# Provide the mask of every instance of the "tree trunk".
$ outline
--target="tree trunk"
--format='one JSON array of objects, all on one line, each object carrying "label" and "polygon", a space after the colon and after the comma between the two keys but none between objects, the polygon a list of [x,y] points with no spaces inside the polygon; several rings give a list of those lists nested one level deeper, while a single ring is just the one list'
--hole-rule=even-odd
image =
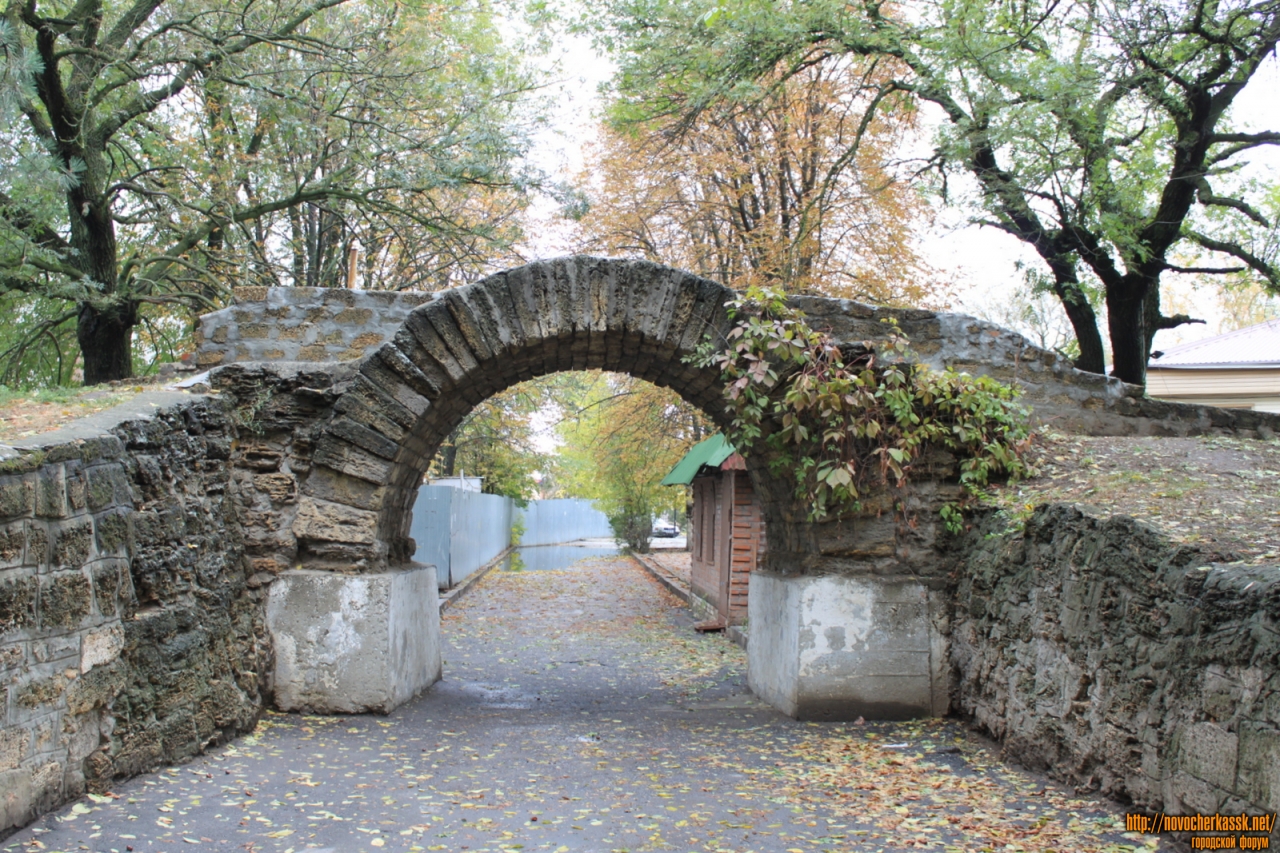
[{"label": "tree trunk", "polygon": [[137,321],[137,304],[130,302],[101,312],[86,303],[81,305],[78,319],[77,336],[84,361],[84,385],[94,385],[113,380],[127,379],[132,376],[132,333]]},{"label": "tree trunk", "polygon": [[1065,283],[1056,280],[1054,289],[1061,302],[1071,324],[1081,353],[1073,365],[1081,371],[1101,374],[1105,373],[1105,355],[1096,315],[1087,298],[1075,282]]},{"label": "tree trunk", "polygon": [[1145,376],[1149,353],[1148,342],[1145,326],[1144,305],[1147,286],[1146,281],[1135,281],[1127,275],[1123,282],[1107,288],[1108,323],[1114,364],[1112,375],[1128,383],[1145,386]]},{"label": "tree trunk", "polygon": [[453,477],[457,456],[456,435],[456,430],[446,441],[446,443],[440,448],[438,452],[440,459],[440,469],[443,477]]}]

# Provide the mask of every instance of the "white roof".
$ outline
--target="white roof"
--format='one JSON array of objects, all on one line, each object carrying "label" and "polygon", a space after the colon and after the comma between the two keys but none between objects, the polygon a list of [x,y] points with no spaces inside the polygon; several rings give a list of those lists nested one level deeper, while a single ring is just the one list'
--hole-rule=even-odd
[{"label": "white roof", "polygon": [[1210,338],[1175,346],[1150,359],[1148,369],[1177,368],[1212,368],[1233,367],[1256,368],[1280,367],[1280,317]]}]

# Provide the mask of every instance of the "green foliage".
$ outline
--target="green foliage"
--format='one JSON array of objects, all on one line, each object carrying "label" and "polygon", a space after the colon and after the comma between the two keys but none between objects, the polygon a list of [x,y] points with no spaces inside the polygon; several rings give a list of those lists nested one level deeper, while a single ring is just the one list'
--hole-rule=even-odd
[{"label": "green foliage", "polygon": [[[0,340],[11,374],[35,382],[57,382],[52,362],[73,363],[78,349],[86,382],[120,379],[186,348],[190,313],[223,306],[230,286],[243,285],[340,285],[354,249],[361,249],[356,274],[366,287],[438,289],[485,269],[520,237],[518,215],[537,176],[522,160],[533,122],[531,74],[504,39],[497,15],[487,0],[211,2],[207,0],[168,0],[139,4],[31,2],[10,6],[0,25],[0,293],[21,292],[50,305],[31,312],[29,328]],[[78,326],[79,343],[58,351],[66,324]],[[139,330],[144,353],[129,352]]]},{"label": "green foliage", "polygon": [[510,541],[509,543],[512,548],[517,548],[520,546],[522,537],[527,531],[523,513],[518,512],[514,514],[510,532]]},{"label": "green foliage", "polygon": [[653,508],[646,495],[637,490],[621,496],[619,500],[614,501],[606,515],[615,538],[628,551],[634,553],[649,553],[653,519]]},{"label": "green foliage", "polygon": [[[813,520],[841,510],[858,510],[871,490],[902,490],[916,471],[946,462],[935,457],[940,450],[958,456],[959,479],[968,494],[977,494],[993,475],[1024,476],[1028,470],[1023,458],[1030,436],[1026,410],[1017,403],[1018,390],[989,378],[933,369],[915,361],[907,339],[893,323],[884,342],[864,342],[856,353],[846,356],[827,335],[817,332],[776,291],[754,288],[728,306],[736,324],[728,335],[729,349],[712,340],[705,341],[694,358],[695,364],[719,367],[725,382],[725,400],[733,421],[726,433],[733,445],[747,453],[767,447],[774,471],[794,479],[797,498],[808,503]],[[955,507],[947,507],[942,515],[949,528],[956,529],[959,517]]]},{"label": "green foliage", "polygon": [[710,433],[709,425],[703,414],[682,401],[675,393],[625,375],[583,373],[568,375],[561,404],[568,413],[557,429],[564,443],[559,452],[557,478],[569,495],[593,499],[608,518],[617,540],[634,552],[648,552],[654,516],[679,513],[686,499],[685,489],[662,486],[661,481],[693,444]]},{"label": "green foliage", "polygon": [[533,380],[515,386],[495,395],[475,408],[450,435],[433,460],[431,474],[436,477],[462,475],[483,477],[483,492],[511,497],[522,507],[535,495],[534,472],[546,469],[550,462],[548,456],[538,449],[534,440],[534,417],[545,404],[553,386],[545,380]]}]

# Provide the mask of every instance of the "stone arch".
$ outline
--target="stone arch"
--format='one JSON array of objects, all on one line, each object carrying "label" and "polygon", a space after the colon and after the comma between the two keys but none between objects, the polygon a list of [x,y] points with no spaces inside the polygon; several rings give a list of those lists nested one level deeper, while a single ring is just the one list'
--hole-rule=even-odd
[{"label": "stone arch", "polygon": [[[644,261],[574,257],[528,264],[443,293],[410,313],[396,334],[365,362],[334,407],[335,415],[317,437],[313,469],[301,489],[302,501],[295,527],[301,564],[309,567],[352,566],[374,571],[409,561],[413,551],[408,536],[410,510],[422,476],[440,444],[473,407],[517,382],[558,371],[600,369],[621,372],[670,388],[714,418],[724,416],[718,372],[685,363],[706,334],[724,334],[730,323],[724,306],[734,291],[690,273]],[[755,470],[761,490],[769,490],[766,473]]]},{"label": "stone arch", "polygon": [[[438,679],[442,673],[435,570],[411,562],[410,512],[421,478],[441,442],[476,404],[521,381],[559,371],[595,368],[623,372],[671,389],[715,418],[724,418],[719,371],[694,367],[685,360],[708,335],[726,335],[731,324],[725,304],[734,292],[707,279],[649,262],[575,257],[532,263],[434,296],[408,313],[393,335],[361,361],[332,404],[331,415],[306,433],[313,447],[290,530],[296,543],[297,567],[276,577],[268,599],[268,620],[275,648],[274,696],[282,710],[389,711]],[[746,463],[766,517],[768,552],[750,581],[749,684],[760,697],[791,715],[814,717],[904,717],[943,712],[948,702],[944,658],[938,654],[945,570],[924,550],[904,561],[892,518],[835,519],[815,525],[791,498],[791,487],[770,475],[767,460],[754,453]],[[821,299],[811,306],[834,311],[824,322],[877,326],[874,308]],[[841,340],[860,340],[854,325],[841,331]]]}]

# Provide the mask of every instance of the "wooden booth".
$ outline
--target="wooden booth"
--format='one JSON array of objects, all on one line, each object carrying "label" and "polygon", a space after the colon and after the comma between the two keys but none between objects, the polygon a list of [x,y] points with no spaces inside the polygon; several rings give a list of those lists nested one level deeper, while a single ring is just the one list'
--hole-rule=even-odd
[{"label": "wooden booth", "polygon": [[765,532],[762,509],[755,494],[742,457],[721,435],[716,435],[694,446],[663,481],[663,485],[691,485],[692,503],[688,526],[688,546],[691,553],[691,591],[708,615],[729,625],[743,624],[747,617],[749,577],[765,547]]}]

